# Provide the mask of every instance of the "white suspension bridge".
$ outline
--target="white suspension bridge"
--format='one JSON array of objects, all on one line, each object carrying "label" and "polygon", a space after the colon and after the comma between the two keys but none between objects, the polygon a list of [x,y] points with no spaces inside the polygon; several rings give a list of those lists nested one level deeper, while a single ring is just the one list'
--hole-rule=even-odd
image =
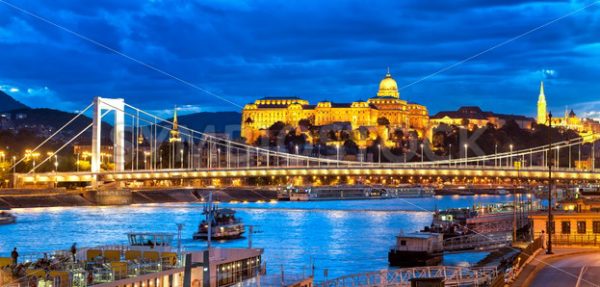
[{"label": "white suspension bridge", "polygon": [[[287,149],[295,152],[283,152],[280,147],[258,147],[177,125],[176,120],[170,121],[128,104],[122,99],[112,99],[97,97],[94,101],[35,148],[29,151],[29,155],[38,153],[54,138],[86,113],[93,112],[93,121],[45,157],[38,161],[33,161],[27,172],[14,174],[15,186],[43,185],[76,182],[87,182],[96,185],[115,182],[124,184],[138,182],[148,185],[154,185],[158,182],[169,182],[173,184],[193,184],[199,182],[208,185],[224,180],[243,185],[244,179],[260,177],[282,178],[313,177],[370,177],[451,178],[487,178],[492,179],[517,178],[529,181],[543,181],[548,175],[549,159],[552,166],[554,179],[566,181],[591,182],[600,181],[600,174],[595,167],[595,146],[599,136],[593,133],[590,138],[579,138],[526,149],[469,157],[469,144],[465,144],[462,158],[442,158],[426,161],[421,146],[421,162],[398,161],[392,162],[381,162],[381,147],[377,162],[365,160],[364,154],[359,154],[356,161],[345,160],[341,155],[340,146],[336,146],[335,158],[303,154],[297,145]],[[64,149],[80,139],[91,130],[90,171],[79,171],[79,153],[76,167],[69,171],[58,171],[58,154],[68,152]],[[114,113],[111,153],[103,152],[103,120],[110,112]],[[587,142],[592,142],[591,155],[582,159],[581,147]],[[588,169],[577,168],[572,164],[574,160],[587,160],[592,163]],[[40,167],[54,162],[55,170],[51,172],[37,172]],[[13,162],[13,169],[31,158],[26,156]],[[568,159],[566,165],[560,161],[560,152],[568,152]]]}]

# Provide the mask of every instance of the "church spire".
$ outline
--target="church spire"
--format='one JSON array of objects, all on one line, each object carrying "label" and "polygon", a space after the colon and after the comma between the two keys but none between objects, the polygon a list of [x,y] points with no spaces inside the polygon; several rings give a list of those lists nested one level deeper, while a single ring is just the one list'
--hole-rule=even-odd
[{"label": "church spire", "polygon": [[540,85],[540,91],[537,104],[537,123],[540,124],[547,124],[547,107],[544,90],[544,87],[543,80]]},{"label": "church spire", "polygon": [[178,123],[177,114],[177,109],[175,106],[174,111],[173,124],[170,134],[169,142],[180,142],[181,140],[180,136],[179,135]]}]

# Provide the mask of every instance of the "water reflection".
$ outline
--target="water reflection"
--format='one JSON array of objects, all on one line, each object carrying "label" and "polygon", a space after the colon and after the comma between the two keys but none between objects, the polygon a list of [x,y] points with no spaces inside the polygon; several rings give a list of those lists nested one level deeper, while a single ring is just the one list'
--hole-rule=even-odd
[{"label": "water reflection", "polygon": [[[431,222],[431,212],[434,208],[467,207],[472,205],[507,201],[505,196],[471,197],[463,196],[441,197],[382,200],[305,202],[221,203],[221,207],[231,207],[237,209],[239,217],[247,224],[255,225],[253,240],[254,246],[265,248],[264,258],[270,274],[279,273],[281,264],[285,266],[288,273],[299,273],[309,269],[311,257],[315,263],[317,280],[323,278],[323,269],[328,268],[330,278],[353,273],[371,271],[387,268],[387,253],[399,231],[409,232],[416,231]],[[184,223],[182,244],[187,251],[205,248],[206,242],[190,240],[201,219],[203,205],[199,203],[175,203],[171,204],[136,205],[121,207],[76,207],[15,209],[14,213],[18,216],[18,224],[0,226],[0,256],[7,256],[12,248],[16,245],[23,254],[69,248],[74,241],[80,246],[89,246],[126,243],[125,233],[132,231],[156,231],[177,233],[176,223]],[[485,253],[450,255],[445,260],[445,264],[469,264],[484,257]],[[246,239],[215,242],[214,246],[233,247],[246,247],[248,243]]]}]

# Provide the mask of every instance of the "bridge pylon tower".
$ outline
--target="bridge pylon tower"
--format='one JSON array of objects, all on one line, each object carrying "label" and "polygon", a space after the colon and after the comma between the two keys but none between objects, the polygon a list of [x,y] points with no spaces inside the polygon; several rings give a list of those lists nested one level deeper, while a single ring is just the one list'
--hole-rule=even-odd
[{"label": "bridge pylon tower", "polygon": [[101,172],[101,136],[103,111],[114,111],[113,144],[114,160],[115,172],[121,172],[125,170],[125,145],[124,122],[125,103],[123,98],[110,98],[94,97],[94,106],[92,132],[91,159],[91,173],[97,173]]}]

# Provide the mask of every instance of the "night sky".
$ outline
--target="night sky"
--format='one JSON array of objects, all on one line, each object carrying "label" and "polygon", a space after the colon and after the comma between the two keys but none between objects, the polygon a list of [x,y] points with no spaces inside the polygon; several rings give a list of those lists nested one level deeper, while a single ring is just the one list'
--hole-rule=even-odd
[{"label": "night sky", "polygon": [[[534,115],[540,80],[545,81],[547,99],[554,114],[562,113],[567,105],[580,115],[600,118],[600,2],[592,6],[464,63],[420,81],[420,79],[503,42],[590,4],[595,1],[501,1],[497,0],[415,1],[234,1],[132,0],[88,1],[74,0],[30,1],[0,0],[0,88],[31,107],[49,107],[72,111],[84,108],[96,94],[108,97],[124,97],[130,104],[164,114],[175,105],[184,106],[184,112],[240,110],[243,105],[263,96],[298,96],[315,103],[320,100],[346,102],[373,97],[388,66],[401,88],[401,98],[426,105],[432,114],[441,110],[452,110],[464,105],[478,105],[487,111]],[[115,50],[110,51],[7,5],[11,4]],[[177,80],[118,54],[118,52],[170,74]]]}]

